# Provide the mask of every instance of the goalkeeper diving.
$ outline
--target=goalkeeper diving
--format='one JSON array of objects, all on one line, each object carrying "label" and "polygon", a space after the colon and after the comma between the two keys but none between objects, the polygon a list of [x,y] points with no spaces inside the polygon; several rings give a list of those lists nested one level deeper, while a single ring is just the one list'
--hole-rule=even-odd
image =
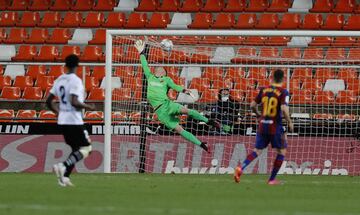
[{"label": "goalkeeper diving", "polygon": [[189,141],[194,144],[199,146],[207,152],[210,153],[209,147],[206,142],[202,142],[190,132],[186,131],[183,127],[179,125],[180,120],[179,120],[178,116],[182,114],[186,114],[194,119],[204,122],[211,126],[220,127],[220,123],[214,120],[210,120],[202,115],[198,111],[191,109],[189,109],[181,105],[170,100],[167,95],[168,91],[170,88],[176,91],[191,95],[191,92],[181,86],[175,84],[171,78],[167,76],[166,70],[162,67],[156,67],[154,74],[152,74],[147,61],[148,45],[146,45],[146,41],[141,40],[137,40],[134,45],[140,55],[140,59],[142,67],[148,83],[147,92],[147,98],[150,104],[154,109],[158,117],[159,121],[165,125],[169,129],[181,135],[185,139]]}]

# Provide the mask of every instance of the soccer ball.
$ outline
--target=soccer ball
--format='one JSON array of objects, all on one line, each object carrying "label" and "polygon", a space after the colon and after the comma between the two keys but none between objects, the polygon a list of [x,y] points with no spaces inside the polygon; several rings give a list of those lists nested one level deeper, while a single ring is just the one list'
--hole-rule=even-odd
[{"label": "soccer ball", "polygon": [[171,40],[167,39],[163,39],[160,44],[161,48],[165,51],[166,51],[170,52],[172,50],[173,46],[173,42]]}]

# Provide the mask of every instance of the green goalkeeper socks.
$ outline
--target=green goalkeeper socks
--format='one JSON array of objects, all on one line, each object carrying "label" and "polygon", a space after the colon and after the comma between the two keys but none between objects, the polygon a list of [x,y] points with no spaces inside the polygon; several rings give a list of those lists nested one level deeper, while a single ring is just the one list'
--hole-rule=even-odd
[{"label": "green goalkeeper socks", "polygon": [[201,141],[198,139],[191,133],[185,130],[184,130],[179,134],[187,140],[191,142],[196,145],[201,145]]},{"label": "green goalkeeper socks", "polygon": [[202,122],[208,123],[209,120],[198,112],[198,111],[190,109],[188,115],[193,118],[197,120],[204,121]]}]

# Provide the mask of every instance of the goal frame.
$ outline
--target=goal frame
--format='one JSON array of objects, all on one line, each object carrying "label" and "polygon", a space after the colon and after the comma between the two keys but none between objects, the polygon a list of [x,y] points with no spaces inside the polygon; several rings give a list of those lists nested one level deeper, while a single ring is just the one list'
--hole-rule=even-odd
[{"label": "goal frame", "polygon": [[[292,30],[139,30],[124,29],[120,30],[106,30],[106,50],[105,54],[106,58],[105,65],[105,83],[106,87],[105,90],[104,113],[104,153],[103,158],[104,162],[104,173],[111,173],[111,137],[112,135],[111,128],[112,96],[111,80],[112,76],[112,66],[115,65],[112,61],[112,48],[113,36],[147,36],[151,35],[156,36],[164,36],[168,35],[175,36],[194,36],[198,35],[205,36],[220,36],[218,35],[227,36],[280,36],[303,37],[311,37],[315,36],[320,37],[360,37],[360,31],[328,31]],[[201,64],[201,66],[221,66],[225,67],[228,65],[221,64]],[[327,65],[313,65],[314,68],[318,67],[319,68],[330,67]],[[349,66],[348,64],[347,68],[359,68],[359,65],[355,65]],[[240,64],[235,64],[228,67],[243,66]],[[297,65],[297,67],[305,67],[308,65]],[[186,65],[191,66],[198,66],[193,64]],[[171,66],[174,64],[167,64],[166,65]],[[245,65],[250,67],[253,65]],[[344,66],[339,65],[340,68]],[[125,63],[120,65],[126,65]],[[161,65],[160,63],[155,65]]]}]

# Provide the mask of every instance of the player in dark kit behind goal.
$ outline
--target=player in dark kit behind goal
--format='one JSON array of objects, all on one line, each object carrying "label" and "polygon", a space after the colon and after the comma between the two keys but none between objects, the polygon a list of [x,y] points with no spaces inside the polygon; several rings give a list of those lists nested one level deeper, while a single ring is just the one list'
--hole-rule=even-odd
[{"label": "player in dark kit behind goal", "polygon": [[[55,82],[46,101],[47,106],[58,116],[58,124],[62,130],[66,144],[67,144],[71,147],[72,151],[68,158],[64,162],[53,165],[53,169],[58,178],[58,182],[60,186],[73,186],[69,177],[76,163],[89,155],[92,149],[90,139],[87,131],[84,127],[82,110],[85,109],[94,110],[94,105],[89,105],[84,103],[84,93],[85,93],[83,84],[81,80],[76,74],[79,62],[79,58],[75,55],[68,55],[65,60],[65,65],[68,72],[60,76]],[[59,105],[54,101],[56,95],[59,99]]]}]

